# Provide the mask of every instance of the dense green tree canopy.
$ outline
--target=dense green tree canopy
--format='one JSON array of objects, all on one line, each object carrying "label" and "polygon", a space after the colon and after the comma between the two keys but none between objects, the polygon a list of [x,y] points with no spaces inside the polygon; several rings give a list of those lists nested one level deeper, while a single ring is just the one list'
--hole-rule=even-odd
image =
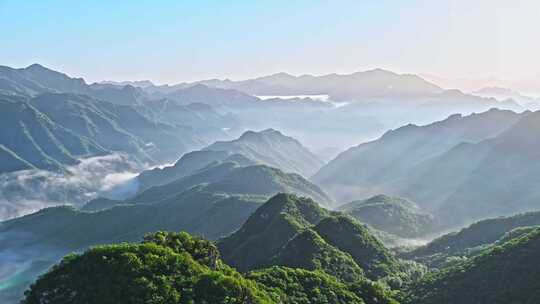
[{"label": "dense green tree canopy", "polygon": [[[46,303],[54,304],[75,303],[117,304],[122,303],[161,304],[180,303],[271,303],[270,299],[256,285],[228,267],[223,267],[216,271],[208,267],[213,257],[204,255],[208,253],[212,255],[215,248],[209,242],[191,237],[187,233],[175,234],[158,233],[152,236],[148,236],[143,244],[121,244],[95,247],[81,254],[73,254],[66,257],[57,265],[36,281],[26,293],[23,304]],[[153,239],[160,244],[152,243]]]}]

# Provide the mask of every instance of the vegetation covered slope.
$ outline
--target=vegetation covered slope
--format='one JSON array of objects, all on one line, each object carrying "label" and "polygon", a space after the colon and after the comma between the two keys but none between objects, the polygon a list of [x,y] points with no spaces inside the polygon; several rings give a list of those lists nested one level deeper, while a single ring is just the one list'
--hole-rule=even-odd
[{"label": "vegetation covered slope", "polygon": [[171,166],[167,166],[162,168],[155,168],[141,172],[137,178],[140,184],[141,190],[147,189],[153,186],[157,186],[164,185],[186,176],[190,175],[214,162],[218,162],[224,160],[231,155],[226,151],[194,151],[185,154]]},{"label": "vegetation covered slope", "polygon": [[534,130],[540,130],[539,119],[540,112],[526,112],[519,114],[507,111],[491,110],[484,113],[463,117],[451,117],[447,120],[423,127],[408,126],[386,134],[379,140],[356,147],[343,154],[320,171],[314,180],[330,193],[334,190],[369,192],[376,191],[410,198],[438,218],[439,230],[462,226],[483,218],[508,215],[536,209],[540,194],[533,185],[540,177],[539,158],[540,142]]},{"label": "vegetation covered slope", "polygon": [[466,256],[477,248],[486,247],[502,240],[507,239],[511,236],[519,235],[519,228],[530,229],[535,226],[540,225],[540,212],[529,212],[508,217],[503,217],[483,220],[475,223],[457,232],[446,234],[436,239],[425,245],[405,254],[404,256],[421,260],[428,261],[439,264],[447,258],[453,256]]},{"label": "vegetation covered slope", "polygon": [[429,274],[417,285],[413,287],[405,298],[404,303],[424,304],[467,303],[481,304],[486,303],[536,303],[540,301],[540,265],[539,261],[540,243],[540,229],[536,229],[531,232],[520,237],[512,239],[502,245],[489,248],[477,256],[471,259]]},{"label": "vegetation covered slope", "polygon": [[201,188],[195,188],[186,192],[158,203],[149,205],[123,205],[100,211],[94,212],[79,211],[70,207],[57,207],[47,208],[30,215],[4,222],[1,227],[0,234],[5,235],[14,235],[18,233],[30,234],[32,243],[36,244],[40,243],[70,250],[85,248],[91,245],[117,242],[138,240],[146,233],[159,230],[167,230],[176,231],[183,230],[213,239],[226,235],[239,228],[254,210],[264,202],[261,197],[233,196],[208,192]]},{"label": "vegetation covered slope", "polygon": [[245,279],[239,274],[219,261],[219,254],[213,245],[208,242],[190,237],[188,234],[171,235],[160,233],[154,236],[149,236],[143,244],[127,244],[103,246],[90,249],[82,254],[67,256],[57,265],[36,281],[26,293],[22,304],[41,303],[61,304],[66,303],[214,303],[274,303],[256,283]]},{"label": "vegetation covered slope", "polygon": [[218,249],[210,242],[184,233],[157,232],[145,236],[141,244],[125,244],[94,247],[81,254],[70,254],[42,276],[26,291],[22,304],[41,303],[61,304],[70,302],[85,303],[215,303],[246,304],[265,303],[302,304],[319,303],[398,304],[393,298],[390,291],[381,284],[362,279],[350,283],[346,283],[321,271],[310,271],[299,268],[273,267],[259,270],[242,275],[221,261]]},{"label": "vegetation covered slope", "polygon": [[[540,112],[533,112],[525,116],[510,128],[491,140],[486,140],[476,144],[463,146],[444,155],[439,164],[447,158],[459,159],[462,166],[469,166],[472,170],[467,174],[460,176],[460,183],[441,204],[437,211],[440,216],[452,219],[454,224],[463,224],[463,218],[471,218],[475,220],[482,218],[513,214],[538,209],[538,202],[540,198],[540,190],[535,186],[540,179],[540,138],[534,135],[540,130]],[[431,167],[443,176],[448,176],[448,168]],[[414,186],[423,187],[429,187],[432,183],[424,183]],[[427,175],[421,180],[426,181],[432,178],[432,175]],[[444,178],[440,183],[444,183],[448,180]]]},{"label": "vegetation covered slope", "polygon": [[62,256],[70,252],[84,250],[90,246],[140,240],[144,234],[160,230],[178,231],[183,230],[212,239],[218,238],[231,233],[239,228],[246,219],[264,202],[264,198],[249,196],[232,196],[206,192],[198,187],[185,193],[156,204],[146,205],[122,205],[101,211],[91,212],[79,211],[70,207],[57,207],[47,208],[26,216],[0,223],[0,256],[3,261],[7,261],[28,270],[20,273],[7,273],[6,285],[2,285],[2,299],[16,299],[20,297],[21,291],[35,276],[54,263]]},{"label": "vegetation covered slope", "polygon": [[60,170],[64,164],[76,164],[79,157],[104,154],[107,150],[94,141],[73,132],[56,123],[44,114],[29,104],[26,98],[4,95],[0,95],[0,172],[7,172],[33,168],[53,170]]},{"label": "vegetation covered slope", "polygon": [[294,139],[283,135],[279,132],[274,130],[266,130],[259,132],[247,131],[240,138],[230,141],[223,141],[217,142],[201,150],[187,153],[180,158],[175,164],[171,166],[144,171],[138,176],[142,190],[155,186],[163,185],[195,173],[213,163],[229,159],[244,165],[253,164],[262,164],[276,168],[288,173],[300,173],[308,177],[313,171],[318,169],[323,164],[313,154]]},{"label": "vegetation covered slope", "polygon": [[310,271],[299,268],[294,269],[285,267],[274,266],[269,268],[249,272],[246,277],[261,284],[264,289],[271,295],[280,300],[279,303],[290,304],[341,303],[390,304],[398,304],[392,298],[389,291],[385,289],[382,285],[365,280],[360,281],[350,284],[345,283],[332,276],[320,271]]},{"label": "vegetation covered slope", "polygon": [[297,197],[289,194],[278,194],[270,199],[262,206],[255,211],[247,220],[238,231],[218,242],[218,246],[223,256],[225,262],[241,271],[245,271],[263,266],[292,238],[308,226],[316,224],[330,214],[327,210],[320,208],[317,203],[309,199]]},{"label": "vegetation covered slope", "polygon": [[322,165],[322,161],[320,160],[299,142],[295,139],[284,135],[278,131],[271,129],[258,132],[248,131],[243,134],[236,140],[223,142],[217,142],[203,149],[205,150],[216,151],[226,151],[241,154],[250,159],[257,162],[281,169],[286,172],[293,172],[298,173],[308,178],[317,171]]},{"label": "vegetation covered slope", "polygon": [[[400,195],[399,190],[414,181],[411,172],[418,171],[417,167],[430,158],[435,157],[464,142],[478,142],[497,135],[510,127],[527,114],[517,114],[513,112],[493,109],[486,112],[467,116],[453,115],[442,121],[423,126],[409,125],[387,132],[379,139],[353,147],[341,154],[322,168],[313,178],[314,181],[342,200],[353,200],[357,197],[367,197],[381,193],[389,193],[395,195]],[[423,206],[431,202],[427,201],[414,199]]]},{"label": "vegetation covered slope", "polygon": [[405,238],[416,238],[427,234],[433,229],[434,223],[433,216],[421,211],[415,203],[401,198],[382,195],[378,195],[365,200],[354,201],[344,205],[340,206],[338,210],[349,214],[361,222],[365,223],[378,230],[382,231]]},{"label": "vegetation covered slope", "polygon": [[313,201],[288,194],[280,194],[275,196],[257,210],[238,231],[218,242],[224,261],[243,272],[272,265],[304,268],[310,270],[320,270],[346,281],[353,281],[365,275],[371,279],[377,279],[393,277],[407,279],[405,272],[413,270],[394,257],[390,251],[377,239],[373,236],[367,227],[360,224],[350,217],[332,213],[321,208]]},{"label": "vegetation covered slope", "polygon": [[272,260],[269,264],[285,266],[292,268],[300,268],[310,270],[319,270],[331,275],[345,282],[353,282],[364,278],[364,271],[355,262],[349,254],[341,251],[329,244],[316,232],[312,229],[308,228],[291,239],[279,252]]},{"label": "vegetation covered slope", "polygon": [[317,186],[311,183],[298,174],[290,173],[285,173],[281,170],[263,165],[253,165],[250,160],[240,155],[236,154],[221,161],[211,163],[206,167],[191,174],[164,185],[152,187],[127,200],[128,203],[155,203],[167,198],[172,197],[197,185],[204,185],[207,191],[232,194],[243,194],[256,195],[270,197],[281,192],[288,192],[304,196],[310,197],[315,200],[326,206],[331,205],[332,200]]},{"label": "vegetation covered slope", "polygon": [[328,243],[334,246],[340,250],[349,254],[354,260],[365,272],[368,277],[372,279],[379,279],[400,272],[400,263],[393,255],[371,232],[368,228],[350,217],[341,215],[329,217],[324,219],[313,228]]},{"label": "vegetation covered slope", "polygon": [[82,95],[45,93],[31,99],[30,102],[54,121],[80,135],[91,138],[107,149],[114,151],[122,151],[146,160],[169,161],[176,159],[177,155],[190,149],[199,147],[203,144],[198,135],[182,126],[155,121],[140,112],[137,107],[129,105],[119,105]]}]

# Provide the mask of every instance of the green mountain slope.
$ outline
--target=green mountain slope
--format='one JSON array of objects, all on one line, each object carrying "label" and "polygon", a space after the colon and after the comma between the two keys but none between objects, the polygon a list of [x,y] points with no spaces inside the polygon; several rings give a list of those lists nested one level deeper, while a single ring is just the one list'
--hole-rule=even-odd
[{"label": "green mountain slope", "polygon": [[184,193],[152,205],[123,205],[96,212],[85,212],[76,210],[70,207],[58,207],[46,208],[36,213],[2,223],[0,234],[9,234],[18,232],[31,234],[31,239],[35,242],[63,247],[73,250],[87,247],[91,245],[125,241],[133,241],[139,239],[146,233],[159,230],[186,231],[213,239],[230,233],[237,229],[262,202],[261,198],[245,196],[233,196],[208,192],[201,188],[194,188]]},{"label": "green mountain slope", "polygon": [[308,228],[291,239],[279,252],[272,260],[269,264],[285,266],[292,268],[300,268],[310,270],[319,270],[346,282],[353,282],[364,278],[364,272],[355,262],[350,255],[341,251],[329,244],[318,234],[313,230]]},{"label": "green mountain slope", "polygon": [[[198,174],[180,179],[178,183],[167,189],[167,185],[161,187],[171,191],[164,195],[165,191],[153,191],[154,188],[149,189],[133,200],[121,201],[98,199],[90,202],[80,211],[70,207],[58,207],[44,209],[36,213],[1,223],[0,228],[0,239],[7,239],[11,241],[0,244],[0,257],[24,256],[26,261],[41,261],[49,266],[60,256],[74,250],[83,250],[89,246],[139,240],[145,233],[161,230],[178,231],[183,230],[212,239],[225,236],[237,230],[258,207],[262,205],[271,193],[266,191],[278,191],[281,184],[289,185],[288,175],[284,174],[278,183],[266,185],[262,188],[256,184],[246,184],[242,182],[220,184],[212,179],[221,174],[221,178],[227,178],[234,173],[236,178],[251,179],[250,175],[236,174],[237,170],[245,170],[234,162],[216,163]],[[255,171],[264,174],[273,174],[273,169],[258,165]],[[308,191],[301,188],[295,190],[296,184],[292,183],[289,189],[299,192]],[[49,252],[52,256],[40,257],[37,252]],[[271,176],[262,180],[267,181],[275,177]],[[246,188],[232,187],[243,184]]]},{"label": "green mountain slope", "polygon": [[143,244],[128,244],[104,246],[93,248],[81,254],[67,256],[62,261],[34,283],[26,294],[22,303],[28,304],[45,302],[56,304],[69,302],[106,303],[237,303],[273,303],[270,297],[253,282],[245,279],[238,273],[221,263],[218,252],[209,242],[195,238],[183,233],[175,235],[159,233],[153,236],[148,236]]},{"label": "green mountain slope", "polygon": [[529,233],[498,246],[486,250],[474,258],[443,269],[426,276],[420,283],[411,289],[404,303],[426,304],[431,303],[443,304],[448,303],[473,303],[477,304],[490,303],[537,303],[540,299],[540,270],[538,261],[540,249],[540,229],[536,229]]},{"label": "green mountain slope", "polygon": [[86,137],[80,136],[56,123],[47,116],[29,104],[25,98],[4,95],[0,95],[0,136],[2,161],[0,165],[0,172],[15,171],[19,169],[38,168],[52,170],[60,170],[64,164],[76,164],[79,157],[103,154],[108,150]]},{"label": "green mountain slope", "polygon": [[203,149],[205,150],[216,151],[227,151],[234,153],[241,154],[254,161],[280,169],[286,172],[293,172],[301,174],[306,177],[310,177],[314,173],[322,166],[322,161],[319,159],[299,142],[293,138],[284,135],[278,131],[271,129],[258,132],[248,131],[243,134],[238,139],[231,141],[225,141],[217,142]]},{"label": "green mountain slope", "polygon": [[[444,120],[423,126],[409,125],[387,132],[377,140],[359,145],[344,152],[326,165],[313,177],[314,181],[325,188],[331,194],[342,200],[353,200],[358,197],[367,197],[383,193],[401,196],[414,181],[414,176],[423,162],[444,153],[461,143],[466,142],[475,143],[499,134],[527,115],[493,109],[486,112],[467,116],[453,115]],[[414,189],[411,196],[403,196],[412,198],[423,207],[433,203],[427,198],[423,200],[420,189]],[[431,191],[430,187],[421,191]]]},{"label": "green mountain slope", "polygon": [[126,105],[118,105],[104,101],[94,99],[86,96],[66,94],[53,94],[47,93],[31,99],[33,105],[53,120],[65,127],[83,136],[91,138],[109,150],[126,152],[138,157],[143,160],[148,161],[155,159],[159,161],[169,161],[176,158],[178,154],[193,148],[201,146],[202,142],[190,131],[180,127],[152,121],[147,117],[139,113],[136,108]]},{"label": "green mountain slope", "polygon": [[304,196],[310,197],[324,205],[329,205],[331,199],[318,187],[297,174],[287,174],[278,169],[269,167],[264,165],[250,165],[254,162],[240,155],[233,155],[220,162],[214,162],[202,169],[190,175],[183,177],[164,185],[152,187],[126,201],[132,203],[153,203],[171,197],[197,185],[205,184],[205,188],[209,191],[218,193],[259,195],[269,197],[281,192],[288,192]]},{"label": "green mountain slope", "polygon": [[330,217],[324,219],[313,228],[326,242],[351,255],[355,262],[365,271],[367,276],[372,279],[378,279],[399,272],[399,262],[393,255],[371,232],[368,228],[350,217],[341,215]]},{"label": "green mountain slope", "polygon": [[421,260],[429,261],[438,265],[444,262],[447,257],[456,256],[465,256],[479,251],[477,249],[489,246],[495,243],[513,236],[520,234],[519,228],[530,229],[535,226],[540,225],[540,212],[527,212],[529,213],[520,214],[509,217],[503,217],[483,220],[475,223],[457,232],[446,234],[436,239],[425,245],[405,254],[404,256]]},{"label": "green mountain slope", "polygon": [[[525,116],[510,128],[491,140],[486,140],[468,147],[463,147],[466,151],[451,151],[443,157],[452,157],[456,154],[465,152],[467,158],[462,158],[460,162],[473,168],[469,173],[460,177],[460,183],[441,204],[436,213],[443,217],[454,219],[454,224],[463,224],[463,218],[470,218],[474,220],[529,211],[538,209],[538,201],[540,197],[540,192],[535,185],[540,179],[540,138],[534,135],[540,128],[540,112],[534,112]],[[426,175],[424,180],[430,179],[432,175]],[[437,166],[432,166],[432,170],[439,170]],[[471,164],[469,160],[479,160]],[[440,170],[441,175],[448,172]],[[420,187],[429,186],[421,183]]]},{"label": "green mountain slope", "polygon": [[26,292],[22,303],[27,304],[44,302],[58,304],[72,301],[96,303],[142,302],[147,303],[231,303],[245,304],[268,303],[298,304],[323,303],[398,304],[391,296],[391,292],[378,283],[360,279],[351,283],[345,283],[323,272],[281,267],[273,267],[252,272],[243,275],[235,271],[221,260],[219,250],[210,242],[184,233],[157,232],[145,236],[142,243],[99,246],[88,250],[80,254],[70,254],[37,280]]},{"label": "green mountain slope", "polygon": [[176,180],[194,173],[206,167],[212,163],[222,161],[231,156],[229,152],[225,151],[195,151],[184,154],[173,166],[170,166],[148,170],[141,172],[137,178],[140,184],[141,190],[147,189],[153,186],[158,186],[170,183]]},{"label": "green mountain slope", "polygon": [[330,303],[343,304],[348,303],[385,304],[398,304],[389,294],[389,292],[379,285],[368,281],[359,281],[353,284],[346,284],[331,276],[323,272],[274,266],[260,270],[249,272],[246,277],[261,284],[266,291],[278,299],[280,303],[291,304]]},{"label": "green mountain slope", "polygon": [[413,271],[414,265],[406,265],[394,257],[392,253],[375,237],[371,233],[367,227],[360,224],[350,217],[327,211],[319,207],[311,200],[288,194],[280,194],[275,196],[257,210],[238,231],[218,242],[224,261],[242,272],[272,265],[294,267],[323,271],[346,281],[354,281],[363,277],[364,272],[369,279],[398,278],[409,279],[406,272]]},{"label": "green mountain slope", "polygon": [[382,231],[405,238],[413,238],[422,236],[432,231],[434,224],[433,216],[421,211],[416,204],[407,200],[396,197],[392,197],[384,195],[378,195],[365,200],[354,201],[339,207],[339,210],[352,216],[361,222],[365,223],[378,230]]},{"label": "green mountain slope", "polygon": [[241,271],[252,269],[265,265],[286,243],[303,229],[309,226],[317,223],[325,217],[329,215],[328,211],[319,207],[317,203],[309,199],[297,197],[289,194],[279,194],[271,198],[271,199],[253,213],[239,230],[233,234],[219,241],[218,246],[223,256],[225,262]]},{"label": "green mountain slope", "polygon": [[[259,132],[254,132],[250,131],[246,132],[236,140],[217,142],[201,150],[188,153],[184,155],[172,166],[143,171],[138,177],[142,190],[155,186],[163,185],[192,174],[215,162],[219,162],[228,158],[245,165],[258,163],[277,168],[288,173],[298,172],[302,173],[306,170],[314,170],[320,166],[320,162],[313,154],[294,139],[283,135],[280,132],[272,130],[267,130]],[[330,202],[329,198],[324,200]]]}]

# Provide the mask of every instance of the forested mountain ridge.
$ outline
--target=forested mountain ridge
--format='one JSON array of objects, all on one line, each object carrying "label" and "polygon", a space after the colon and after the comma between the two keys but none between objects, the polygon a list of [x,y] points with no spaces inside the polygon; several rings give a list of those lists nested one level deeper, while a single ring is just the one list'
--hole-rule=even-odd
[{"label": "forested mountain ridge", "polygon": [[108,150],[91,139],[80,135],[58,124],[27,102],[26,98],[4,95],[0,95],[0,147],[1,153],[0,172],[7,172],[35,168],[51,170],[60,170],[64,164],[77,164],[77,157],[105,154]]},{"label": "forested mountain ridge", "polygon": [[311,200],[288,194],[279,194],[272,198],[255,212],[238,231],[218,241],[217,245],[222,253],[225,262],[243,272],[271,265],[294,267],[323,271],[346,281],[354,281],[365,276],[373,280],[397,277],[408,281],[414,274],[414,266],[403,264],[375,237],[367,227],[346,216],[324,210]]},{"label": "forested mountain ridge", "polygon": [[[1,157],[14,164],[4,170],[0,167],[0,172],[14,171],[31,168],[48,169],[58,169],[63,166],[75,163],[77,158],[116,152],[127,153],[142,163],[157,164],[173,161],[185,152],[200,148],[209,142],[228,137],[224,129],[235,129],[241,125],[231,114],[223,114],[215,111],[208,105],[185,103],[180,104],[169,100],[152,100],[143,90],[131,86],[99,85],[87,85],[83,79],[71,77],[36,64],[26,68],[16,69],[5,67],[0,67],[0,89],[2,101],[0,111],[6,116],[13,111],[14,104],[27,103],[27,111],[36,109],[39,113],[33,116],[27,115],[24,125],[29,127],[43,125],[43,121],[61,126],[66,132],[54,127],[56,133],[60,132],[69,133],[62,135],[50,133],[51,125],[40,131],[36,129],[28,130],[35,140],[38,151],[30,152],[32,144],[25,144],[25,147],[15,147],[13,139],[1,138]],[[22,130],[21,121],[14,120],[22,114],[11,113],[11,118],[3,121],[5,130]],[[54,141],[44,147],[39,146],[41,141]],[[64,152],[54,152],[50,149],[65,150]]]},{"label": "forested mountain ridge", "polygon": [[[82,250],[94,245],[138,240],[146,233],[161,230],[178,231],[183,230],[212,239],[228,235],[239,228],[249,216],[271,196],[282,190],[324,199],[329,199],[320,189],[297,174],[288,174],[277,169],[262,165],[253,165],[251,161],[239,155],[233,155],[222,162],[214,162],[201,170],[172,182],[171,184],[148,189],[135,197],[124,201],[100,199],[94,200],[80,210],[67,206],[47,208],[26,216],[0,223],[0,239],[11,240],[0,245],[0,256],[20,256],[35,266],[28,266],[31,272],[23,275],[24,280],[19,280],[7,291],[15,297],[20,294],[20,289],[32,278],[46,267],[63,255],[74,250]],[[42,251],[50,254],[41,256],[35,254]]]},{"label": "forested mountain ridge", "polygon": [[[158,232],[146,235],[141,244],[127,244],[100,246],[88,250],[81,254],[73,254],[66,257],[35,282],[25,294],[23,304],[40,303],[45,299],[52,303],[62,303],[69,300],[108,303],[115,303],[127,301],[153,301],[177,303],[230,303],[245,304],[298,303],[303,304],[327,302],[331,303],[384,304],[397,304],[389,291],[385,290],[383,285],[363,279],[350,283],[346,283],[325,273],[281,267],[273,267],[246,274],[239,273],[230,267],[221,260],[219,251],[211,242],[183,233]],[[89,268],[96,268],[83,277],[77,274]],[[99,292],[95,292],[95,286],[99,286]]]},{"label": "forested mountain ridge", "polygon": [[309,197],[319,202],[324,206],[332,206],[332,200],[317,186],[311,183],[300,175],[292,173],[286,173],[278,169],[264,165],[254,164],[249,160],[240,155],[234,155],[221,161],[214,162],[203,168],[169,183],[163,185],[151,187],[143,191],[134,197],[126,200],[127,202],[140,203],[144,203],[155,202],[175,195],[198,185],[204,185],[209,191],[233,194],[246,194],[266,196],[270,197],[280,192],[287,192]]},{"label": "forested mountain ridge", "polygon": [[407,292],[403,303],[416,303],[421,304],[434,303],[473,303],[477,304],[490,303],[537,303],[540,299],[539,286],[538,252],[540,252],[540,227],[530,232],[512,239],[499,246],[495,246],[482,252],[478,256],[445,268],[439,271],[429,274]]},{"label": "forested mountain ridge", "polygon": [[[458,115],[453,116],[443,121],[422,127],[408,126],[387,133],[379,139],[353,148],[343,153],[320,170],[312,179],[329,193],[342,197],[359,196],[383,193],[410,198],[422,208],[440,219],[438,229],[447,229],[467,224],[479,219],[496,216],[512,214],[535,209],[537,193],[528,191],[530,183],[540,177],[540,171],[535,165],[537,139],[530,134],[537,129],[538,113],[524,112],[520,114],[493,109],[487,112],[463,117]],[[516,185],[509,188],[505,185]]]},{"label": "forested mountain ridge", "polygon": [[294,172],[299,173],[306,177],[310,177],[315,172],[323,165],[323,162],[306,148],[298,141],[292,137],[286,136],[276,130],[268,129],[259,132],[247,131],[241,135],[238,139],[231,141],[225,141],[217,142],[203,149],[213,151],[229,151],[233,153],[241,154],[252,160],[278,168],[286,172]]},{"label": "forested mountain ridge", "polygon": [[355,201],[346,204],[339,207],[338,210],[349,214],[361,222],[367,224],[376,229],[404,238],[417,238],[429,233],[433,229],[434,223],[433,216],[421,210],[415,203],[401,198],[382,195],[377,195],[365,200]]},{"label": "forested mountain ridge", "polygon": [[435,266],[439,266],[445,264],[449,258],[456,257],[465,257],[479,253],[483,249],[511,238],[527,232],[537,226],[540,226],[540,212],[536,211],[516,215],[508,217],[502,217],[482,220],[458,231],[449,233],[439,237],[424,245],[403,254],[404,257],[416,259]]},{"label": "forested mountain ridge", "polygon": [[[142,191],[150,187],[163,185],[196,172],[215,162],[220,162],[227,159],[246,164],[261,164],[276,168],[287,173],[297,173],[307,176],[322,165],[322,161],[295,139],[284,135],[278,131],[269,129],[258,132],[246,131],[237,139],[229,141],[218,141],[202,149],[184,154],[174,165],[143,171],[138,177]],[[330,198],[324,197],[324,202],[331,202]]]}]

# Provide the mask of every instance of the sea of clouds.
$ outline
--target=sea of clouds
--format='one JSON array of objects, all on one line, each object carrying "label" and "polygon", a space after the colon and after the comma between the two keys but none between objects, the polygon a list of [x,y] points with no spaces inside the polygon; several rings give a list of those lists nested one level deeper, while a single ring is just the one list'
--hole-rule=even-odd
[{"label": "sea of clouds", "polygon": [[27,170],[4,174],[0,174],[0,221],[31,213],[43,208],[58,205],[70,205],[79,206],[96,197],[101,196],[113,199],[124,199],[136,193],[138,189],[138,184],[136,176],[144,168],[124,154],[110,154],[110,155],[81,159],[79,164],[67,168],[66,172],[53,172],[41,170]]}]

